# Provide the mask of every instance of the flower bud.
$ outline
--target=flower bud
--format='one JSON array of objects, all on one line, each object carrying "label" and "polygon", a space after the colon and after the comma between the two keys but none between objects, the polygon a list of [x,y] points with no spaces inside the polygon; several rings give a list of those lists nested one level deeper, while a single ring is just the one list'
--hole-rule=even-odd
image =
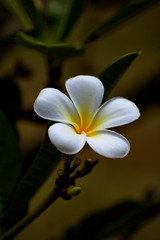
[{"label": "flower bud", "polygon": [[79,193],[80,195],[81,189],[81,188],[77,186],[70,186],[67,190],[67,195],[68,195],[72,197],[77,196]]}]

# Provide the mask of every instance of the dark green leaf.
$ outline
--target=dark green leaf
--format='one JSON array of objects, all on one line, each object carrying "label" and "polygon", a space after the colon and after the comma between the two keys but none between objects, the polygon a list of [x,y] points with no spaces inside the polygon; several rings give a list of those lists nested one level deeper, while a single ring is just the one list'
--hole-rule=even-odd
[{"label": "dark green leaf", "polygon": [[39,51],[45,54],[50,55],[54,60],[54,58],[59,59],[64,59],[70,57],[76,56],[81,54],[82,52],[83,54],[84,49],[82,46],[76,45],[72,45],[65,43],[53,43],[43,42],[34,38],[27,34],[22,32],[18,32],[16,36],[16,41],[22,45],[26,46],[26,47],[34,49]]},{"label": "dark green leaf", "polygon": [[3,113],[0,111],[0,216],[8,203],[8,202],[15,189],[17,183],[20,177],[22,165],[23,161],[22,162],[22,157],[17,141],[16,135],[12,128],[11,127],[8,121],[5,117]]},{"label": "dark green leaf", "polygon": [[56,0],[48,0],[43,3],[44,8],[44,15],[45,21],[47,25],[47,30],[48,36],[46,37],[52,41],[56,40],[55,39],[56,34],[58,29],[59,29],[60,20],[63,15],[65,10],[66,0],[60,0],[62,1]]},{"label": "dark green leaf", "polygon": [[83,12],[87,5],[89,1],[87,0],[83,0],[79,1],[75,0],[67,0],[65,5],[65,12],[64,10],[62,17],[61,15],[61,20],[59,26],[58,25],[59,29],[57,31],[56,37],[56,41],[62,41],[69,33],[72,29],[74,25],[80,16]]},{"label": "dark green leaf", "polygon": [[32,30],[33,29],[33,25],[31,20],[27,13],[22,5],[20,0],[3,0],[1,1],[4,6],[11,14],[17,18],[23,29],[23,30],[28,31]]},{"label": "dark green leaf", "polygon": [[92,214],[83,219],[80,223],[68,230],[66,235],[62,240],[77,240],[86,239],[99,240],[110,239],[110,237],[120,237],[117,239],[131,239],[132,234],[136,232],[146,221],[151,219],[157,216],[160,212],[160,204],[153,201],[152,204],[150,201],[138,202],[132,200],[128,201],[121,202],[106,209],[102,209],[101,211]]},{"label": "dark green leaf", "polygon": [[20,0],[21,4],[27,13],[31,20],[34,26],[35,31],[39,31],[42,32],[43,28],[43,24],[44,26],[43,22],[42,17],[38,11],[33,0],[21,0],[21,2]]},{"label": "dark green leaf", "polygon": [[129,1],[129,2],[127,5],[123,6],[121,10],[114,16],[110,19],[105,22],[94,31],[90,33],[84,41],[86,43],[92,42],[93,41],[97,39],[106,33],[107,33],[114,29],[123,23],[127,20],[135,16],[145,10],[145,9],[150,7],[155,4],[160,2],[159,0],[131,0],[133,1]]},{"label": "dark green leaf", "polygon": [[103,84],[105,88],[105,93],[104,98],[109,95],[109,94],[120,78],[124,73],[136,57],[139,56],[140,52],[141,51],[136,51],[138,52],[133,52],[123,56],[120,58],[115,62],[105,69],[99,76],[99,77]]},{"label": "dark green leaf", "polygon": [[29,169],[18,185],[14,195],[7,211],[3,219],[1,224],[3,229],[6,230],[16,223],[16,219],[15,221],[17,215],[19,216],[23,210],[26,205],[31,199],[44,182],[55,167],[61,158],[61,154],[50,142],[48,138],[47,136],[41,147],[37,155],[37,156],[31,165]]},{"label": "dark green leaf", "polygon": [[[144,208],[142,204],[137,202],[131,201],[124,201],[98,212],[96,212],[87,216],[78,224],[70,229],[69,230],[63,240],[72,240],[77,239],[75,240],[88,239],[97,240],[108,239],[108,237],[115,236],[119,236],[126,231],[127,231],[127,228],[132,227],[132,225],[130,226],[130,222],[133,219],[142,212]],[[138,222],[137,220],[136,223]],[[134,222],[133,225],[134,227]]]}]

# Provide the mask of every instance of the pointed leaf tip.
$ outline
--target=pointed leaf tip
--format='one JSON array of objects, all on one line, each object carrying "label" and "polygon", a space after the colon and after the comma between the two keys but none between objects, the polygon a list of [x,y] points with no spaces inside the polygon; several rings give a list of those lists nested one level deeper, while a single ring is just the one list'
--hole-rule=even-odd
[{"label": "pointed leaf tip", "polygon": [[125,72],[131,64],[136,57],[137,57],[141,54],[141,50],[137,50],[139,51],[129,53],[121,57],[108,67],[101,73],[100,72],[99,78],[102,82],[104,86],[105,90],[104,98],[106,98],[110,93],[113,88],[116,84],[120,78]]}]

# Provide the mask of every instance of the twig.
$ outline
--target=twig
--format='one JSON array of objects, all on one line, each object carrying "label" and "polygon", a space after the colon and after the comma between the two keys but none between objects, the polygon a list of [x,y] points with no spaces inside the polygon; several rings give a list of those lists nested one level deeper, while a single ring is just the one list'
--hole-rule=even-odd
[{"label": "twig", "polygon": [[57,191],[53,191],[53,192],[49,194],[49,195],[43,203],[31,213],[20,221],[14,226],[5,233],[0,237],[0,240],[4,240],[11,239],[28,225],[31,223],[42,213],[54,202],[58,199],[59,195],[58,195]]}]

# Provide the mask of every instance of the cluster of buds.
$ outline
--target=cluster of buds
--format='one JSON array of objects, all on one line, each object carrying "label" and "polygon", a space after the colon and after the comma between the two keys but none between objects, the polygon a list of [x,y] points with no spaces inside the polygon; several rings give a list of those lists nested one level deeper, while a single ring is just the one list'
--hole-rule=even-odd
[{"label": "cluster of buds", "polygon": [[95,160],[88,158],[84,160],[83,160],[79,158],[74,158],[73,154],[72,156],[64,155],[64,169],[62,170],[63,169],[58,170],[58,176],[55,183],[55,189],[58,193],[63,199],[68,200],[75,196],[76,196],[81,192],[81,188],[78,186],[76,186],[76,179],[80,178],[90,173],[94,167],[95,167],[99,160],[97,159]]}]

